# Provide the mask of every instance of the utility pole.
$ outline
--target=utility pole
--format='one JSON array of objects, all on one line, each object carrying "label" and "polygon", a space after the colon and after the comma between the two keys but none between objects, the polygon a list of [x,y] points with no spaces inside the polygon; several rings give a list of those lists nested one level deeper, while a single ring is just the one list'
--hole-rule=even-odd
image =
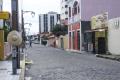
[{"label": "utility pole", "polygon": [[[18,13],[19,13],[18,8],[18,0],[12,0],[11,2],[11,6],[12,10],[11,8],[12,12],[12,30],[16,30],[19,31],[19,26]],[[19,70],[20,66],[20,54],[19,47],[17,46],[13,46],[12,60],[12,64],[13,72],[14,75],[17,74],[17,67]]]},{"label": "utility pole", "polygon": [[[25,32],[24,23],[23,10],[21,10],[21,15],[22,19],[21,17],[22,23],[22,39],[23,37],[22,46],[23,44],[25,48],[26,47],[25,43],[26,39]],[[23,50],[22,51],[23,53]]]}]

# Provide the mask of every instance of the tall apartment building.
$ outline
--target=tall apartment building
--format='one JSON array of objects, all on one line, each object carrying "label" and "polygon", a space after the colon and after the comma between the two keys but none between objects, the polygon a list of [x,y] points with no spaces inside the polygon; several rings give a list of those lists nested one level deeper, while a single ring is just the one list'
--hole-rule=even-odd
[{"label": "tall apartment building", "polygon": [[68,0],[61,0],[61,20],[62,24],[63,24],[67,25],[68,23],[68,3],[67,5]]},{"label": "tall apartment building", "polygon": [[56,13],[58,12],[51,12],[53,11],[49,12],[46,14],[40,14],[39,17],[39,27],[40,31],[39,29],[40,33],[47,32],[51,32],[51,31],[53,28],[57,23],[60,19],[60,14]]}]

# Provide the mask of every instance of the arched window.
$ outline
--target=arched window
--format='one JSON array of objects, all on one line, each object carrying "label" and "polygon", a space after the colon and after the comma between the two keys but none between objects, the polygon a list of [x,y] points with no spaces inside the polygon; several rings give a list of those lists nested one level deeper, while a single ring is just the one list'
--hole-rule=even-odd
[{"label": "arched window", "polygon": [[73,9],[74,12],[74,15],[76,15],[78,10],[78,6],[77,8],[78,3],[79,2],[75,1],[73,7],[74,11]]}]

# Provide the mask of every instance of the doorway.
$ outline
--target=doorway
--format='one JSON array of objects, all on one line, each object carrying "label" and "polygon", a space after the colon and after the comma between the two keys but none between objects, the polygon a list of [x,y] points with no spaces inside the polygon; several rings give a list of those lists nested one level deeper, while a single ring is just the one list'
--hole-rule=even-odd
[{"label": "doorway", "polygon": [[105,54],[106,52],[106,42],[105,37],[98,37],[98,54]]}]

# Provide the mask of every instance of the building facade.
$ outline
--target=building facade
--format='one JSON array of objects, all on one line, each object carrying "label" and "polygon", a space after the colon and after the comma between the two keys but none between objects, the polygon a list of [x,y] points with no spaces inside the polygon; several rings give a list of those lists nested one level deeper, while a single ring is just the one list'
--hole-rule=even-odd
[{"label": "building facade", "polygon": [[[82,44],[85,43],[88,49],[91,43],[92,44],[91,46],[93,50],[90,51],[93,51],[95,53],[101,54],[105,54],[108,50],[108,47],[109,49],[107,34],[108,36],[108,27],[109,26],[105,27],[107,25],[101,25],[101,22],[98,20],[101,19],[106,16],[107,19],[106,20],[104,19],[101,21],[105,20],[105,21],[110,19],[115,18],[120,16],[120,11],[118,11],[119,9],[120,1],[114,1],[113,3],[113,0],[108,0],[110,1],[104,0],[98,0],[100,1],[94,0],[81,0],[81,21],[91,21],[91,17],[96,16],[96,17],[100,16],[99,17],[97,21],[97,26],[100,26],[98,27],[100,28],[96,27],[93,29],[92,27],[94,26],[90,25],[91,27],[92,30],[90,31],[91,30],[81,31],[83,32],[82,35],[84,37],[81,37],[86,39],[82,39]],[[89,35],[85,37],[85,34]],[[91,40],[90,40],[86,38],[91,38]],[[107,16],[104,14],[107,13]],[[99,21],[100,23],[100,24],[98,23]],[[103,17],[101,16],[104,15]],[[83,26],[82,27],[83,29]]]},{"label": "building facade", "polygon": [[[94,32],[95,31],[91,31],[91,30],[90,26],[91,28],[90,20],[91,22],[91,17],[105,12],[108,12],[108,19],[115,18],[115,17],[119,17],[120,15],[120,11],[118,11],[119,9],[120,1],[114,1],[113,3],[113,0],[108,0],[110,1],[104,0],[98,0],[100,1],[96,0],[69,0],[67,1],[68,7],[68,24],[69,28],[68,32],[69,36],[69,49],[76,50],[81,50],[79,51],[85,50],[85,44],[87,43],[86,47],[87,46],[88,48],[88,44],[89,45],[85,35],[88,35],[87,39],[89,36],[90,38],[88,39],[95,37],[91,35],[95,34],[94,33]],[[91,39],[91,42],[96,41]],[[90,33],[85,33],[88,31],[88,32],[90,31]],[[95,47],[94,44],[93,46]],[[92,34],[91,32],[92,32],[93,32]]]},{"label": "building facade", "polygon": [[67,2],[70,0],[61,0],[61,23],[67,25],[68,23],[68,12],[69,10]]},{"label": "building facade", "polygon": [[60,22],[60,14],[59,14],[55,12],[49,12],[46,14],[40,14],[39,17],[39,30],[40,28],[39,32],[41,33],[46,32],[51,32],[54,27],[57,23],[59,20]]},{"label": "building facade", "polygon": [[81,41],[81,36],[80,38],[81,32],[81,23],[80,18],[81,20],[80,7],[80,0],[69,0],[68,3],[69,12],[67,13],[69,13],[68,22],[68,28],[69,42],[69,49],[72,50],[78,50],[82,49],[80,48],[81,44],[80,45]]},{"label": "building facade", "polygon": [[120,41],[119,43],[120,39],[120,36],[119,38],[120,34],[120,17],[112,19],[110,19],[108,23],[108,50],[111,54],[116,55],[120,55]]}]

